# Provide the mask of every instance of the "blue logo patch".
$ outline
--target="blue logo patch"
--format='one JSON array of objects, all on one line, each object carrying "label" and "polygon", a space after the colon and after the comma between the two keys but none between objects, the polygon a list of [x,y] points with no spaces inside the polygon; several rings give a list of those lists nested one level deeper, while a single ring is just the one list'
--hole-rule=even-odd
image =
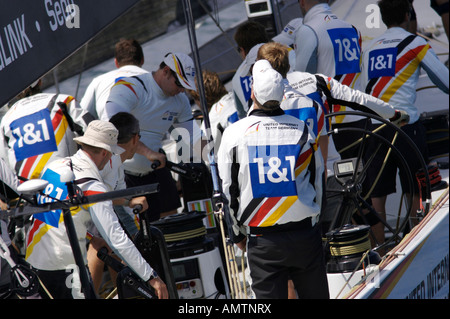
[{"label": "blue logo patch", "polygon": [[316,110],[312,107],[306,107],[304,108],[292,109],[284,110],[286,114],[293,116],[303,121],[307,124],[309,129],[317,136],[318,132],[317,115]]},{"label": "blue logo patch", "polygon": [[26,158],[50,152],[56,151],[57,147],[50,115],[50,112],[47,108],[27,116],[25,116],[14,121],[10,125],[11,131],[16,140],[13,146],[17,162]]},{"label": "blue logo patch", "polygon": [[387,76],[395,76],[396,65],[397,55],[397,47],[392,47],[394,48],[389,48],[374,50],[369,53],[368,70],[368,77],[369,79]]},{"label": "blue logo patch", "polygon": [[240,77],[240,81],[242,90],[244,94],[245,99],[246,103],[251,97],[251,93],[252,79],[253,81],[252,76],[247,76],[243,77]]},{"label": "blue logo patch", "polygon": [[300,152],[300,145],[276,145],[254,146],[248,146],[249,160],[249,166],[253,195],[255,198],[268,197],[293,196],[297,195],[295,176],[295,165]]},{"label": "blue logo patch", "polygon": [[[54,198],[61,200],[66,199],[68,194],[66,185],[60,181],[60,175],[57,173],[49,169],[47,169],[41,178],[48,181],[49,183],[44,191],[44,194],[48,195],[52,198],[40,195],[37,196],[38,203],[43,204],[53,202],[55,202]],[[54,227],[58,227],[61,214],[62,210],[55,210],[53,211],[45,212],[33,215],[35,218],[45,223]]]},{"label": "blue logo patch", "polygon": [[360,55],[361,53],[359,44],[358,35],[355,29],[351,28],[338,28],[327,30],[334,48],[335,64],[335,71],[336,75],[356,73],[360,73]]}]

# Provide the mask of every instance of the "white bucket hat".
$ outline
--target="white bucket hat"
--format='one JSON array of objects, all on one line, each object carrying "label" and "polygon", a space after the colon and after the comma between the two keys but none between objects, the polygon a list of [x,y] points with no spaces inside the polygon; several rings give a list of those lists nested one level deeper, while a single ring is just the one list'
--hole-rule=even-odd
[{"label": "white bucket hat", "polygon": [[83,136],[77,137],[73,140],[79,144],[81,143],[100,148],[104,149],[114,154],[120,154],[124,152],[124,149],[118,146],[117,145],[118,131],[112,123],[106,121],[96,120],[92,120],[89,124]]},{"label": "white bucket hat", "polygon": [[264,60],[259,60],[254,64],[252,73],[253,75],[253,89],[254,95],[257,101],[262,105],[269,101],[276,101],[281,102],[283,98],[284,94],[284,86],[283,79],[280,73],[274,70],[271,65],[268,61],[263,59]]},{"label": "white bucket hat", "polygon": [[164,62],[170,69],[176,73],[179,81],[183,87],[187,89],[196,91],[195,78],[195,67],[193,61],[187,54],[181,53],[169,53],[164,57]]}]

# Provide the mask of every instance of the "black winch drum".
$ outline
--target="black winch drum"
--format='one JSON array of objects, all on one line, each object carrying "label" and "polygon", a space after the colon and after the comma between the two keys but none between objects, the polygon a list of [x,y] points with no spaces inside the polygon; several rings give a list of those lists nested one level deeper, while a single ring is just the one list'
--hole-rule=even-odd
[{"label": "black winch drum", "polygon": [[370,225],[345,225],[340,229],[331,231],[326,234],[331,258],[327,265],[327,272],[331,273],[353,271],[357,267],[365,253],[369,250],[368,257],[370,263],[378,264],[380,260],[378,253],[372,251],[369,236]]},{"label": "black winch drum", "polygon": [[214,243],[212,239],[206,237],[207,232],[203,220],[206,216],[206,212],[191,211],[193,212],[175,214],[163,218],[157,221],[152,223],[152,225],[160,229],[164,235],[167,245],[170,258],[180,258],[194,255],[214,249]]}]

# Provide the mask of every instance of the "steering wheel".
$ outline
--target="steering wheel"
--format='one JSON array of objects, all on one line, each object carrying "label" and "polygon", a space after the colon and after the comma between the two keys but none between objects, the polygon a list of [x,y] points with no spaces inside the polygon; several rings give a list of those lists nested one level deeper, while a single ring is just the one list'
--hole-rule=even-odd
[{"label": "steering wheel", "polygon": [[[350,153],[354,156],[333,163],[336,183],[326,189],[327,202],[338,196],[341,199],[329,228],[329,231],[338,230],[349,224],[372,224],[380,222],[384,225],[386,238],[383,242],[378,242],[370,230],[370,235],[375,245],[372,249],[376,251],[386,247],[395,246],[406,234],[410,230],[411,214],[413,203],[413,196],[419,196],[424,204],[419,216],[425,216],[430,209],[431,197],[431,190],[429,176],[425,174],[425,187],[417,189],[414,184],[418,182],[414,173],[409,167],[405,158],[414,156],[421,165],[424,172],[428,172],[426,163],[414,142],[399,128],[390,122],[372,114],[350,111],[326,114],[326,120],[331,120],[335,117],[345,115],[353,115],[361,117],[364,121],[363,127],[346,127],[332,128],[328,134],[332,139],[340,134],[349,134],[360,138],[347,146],[336,151]],[[389,195],[385,219],[372,207],[371,196],[374,186],[380,183],[379,177],[384,169],[384,163],[373,182],[368,183],[367,171],[372,164],[375,154],[386,151],[385,162],[389,157],[398,163],[399,174],[405,177],[400,185],[397,181],[397,190],[401,187],[401,196],[397,203],[392,203]],[[411,151],[407,154],[402,154],[397,147],[396,141],[399,136],[410,145]],[[386,127],[392,127],[395,131],[393,140],[387,139],[379,134]],[[379,121],[382,125],[375,129],[371,124],[372,119]]]}]

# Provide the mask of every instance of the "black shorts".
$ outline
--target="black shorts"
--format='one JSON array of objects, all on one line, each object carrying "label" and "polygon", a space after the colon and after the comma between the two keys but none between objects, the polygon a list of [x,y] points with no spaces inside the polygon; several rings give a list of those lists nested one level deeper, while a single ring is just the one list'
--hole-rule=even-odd
[{"label": "black shorts", "polygon": [[[376,179],[385,159],[387,149],[385,146],[377,152],[375,151],[376,143],[369,143],[370,150],[369,154],[376,152],[376,156],[368,169],[368,178],[370,185],[376,184],[371,195],[373,197],[382,197],[396,192],[397,167],[402,167],[398,157],[394,154],[389,157],[377,183]],[[417,157],[415,152],[407,141],[399,134],[394,145],[402,155],[413,175],[413,186],[415,191],[418,191],[418,185],[415,174],[422,166],[420,161]],[[426,132],[422,122],[419,121],[402,127],[402,131],[408,135],[417,147],[422,155],[426,163],[428,163],[428,154],[426,140]],[[377,132],[377,134],[386,138],[387,140],[392,141],[395,132],[393,128],[387,127]],[[402,185],[406,185],[407,180],[403,170],[400,170],[399,174]],[[380,126],[374,124],[374,128]]]},{"label": "black shorts", "polygon": [[149,208],[147,210],[149,221],[154,221],[159,219],[161,213],[171,211],[181,207],[181,203],[175,180],[173,178],[168,168],[164,167],[165,168],[158,169],[144,176],[136,176],[125,173],[125,180],[128,187],[132,187],[156,183],[159,183],[160,189],[157,193],[146,195]]}]

